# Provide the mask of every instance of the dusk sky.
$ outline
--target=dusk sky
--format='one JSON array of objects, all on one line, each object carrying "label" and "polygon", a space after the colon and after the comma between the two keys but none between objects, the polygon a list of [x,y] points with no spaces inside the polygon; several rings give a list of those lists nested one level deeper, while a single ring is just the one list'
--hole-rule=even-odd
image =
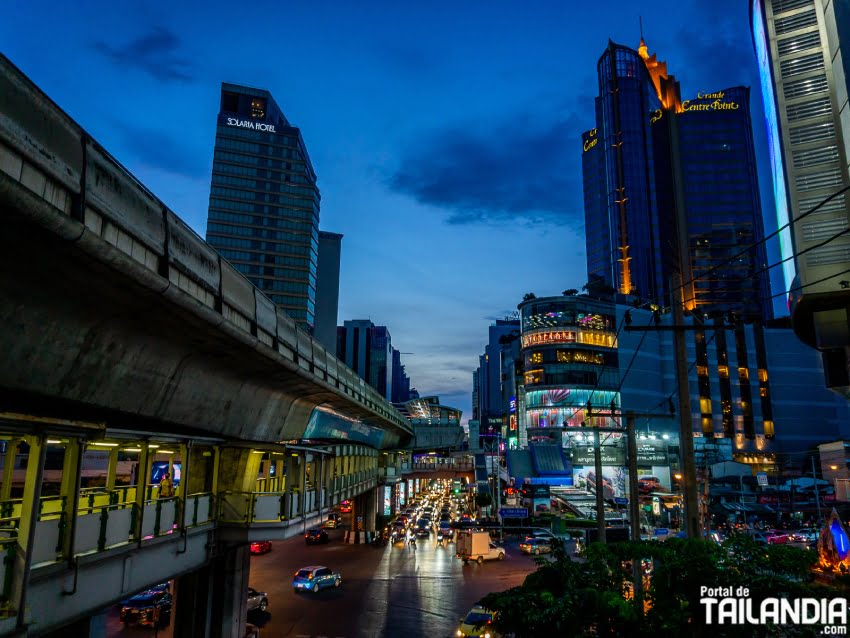
[{"label": "dusk sky", "polygon": [[[594,126],[593,98],[597,91],[596,64],[609,39],[637,48],[641,15],[646,42],[681,83],[683,98],[740,84],[752,86],[751,104],[767,233],[775,229],[761,99],[745,0],[482,2],[268,2],[138,3],[78,1],[19,3],[7,7],[0,25],[0,50],[198,233],[205,236],[213,147],[222,80],[268,88],[292,124],[300,128],[319,179],[322,229],[343,234],[339,320],[367,318],[390,329],[394,347],[412,354],[401,357],[415,387],[470,415],[472,375],[492,321],[513,312],[526,291],[548,296],[586,283],[580,133]],[[778,254],[771,244],[768,260],[775,263]]]}]

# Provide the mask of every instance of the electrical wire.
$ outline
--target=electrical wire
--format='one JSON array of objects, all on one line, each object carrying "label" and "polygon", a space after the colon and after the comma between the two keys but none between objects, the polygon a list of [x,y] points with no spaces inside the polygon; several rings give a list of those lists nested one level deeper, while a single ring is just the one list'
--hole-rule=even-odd
[{"label": "electrical wire", "polygon": [[780,227],[772,233],[745,248],[728,259],[724,262],[713,267],[696,277],[691,278],[689,281],[683,283],[671,292],[674,292],[683,288],[730,264],[738,258],[746,254],[751,250],[771,239],[787,228],[819,210],[822,207],[833,199],[850,190],[850,186],[846,186],[833,193],[810,209],[796,218]]}]

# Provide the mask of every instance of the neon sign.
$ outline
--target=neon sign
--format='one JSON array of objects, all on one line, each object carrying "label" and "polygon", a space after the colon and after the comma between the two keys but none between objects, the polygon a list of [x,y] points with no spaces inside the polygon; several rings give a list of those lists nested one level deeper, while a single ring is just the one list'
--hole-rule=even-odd
[{"label": "neon sign", "polygon": [[231,118],[227,117],[227,125],[231,126],[272,133],[276,133],[274,125],[260,122],[255,122],[248,120],[240,120],[236,118]]},{"label": "neon sign", "polygon": [[650,124],[653,124],[661,119],[663,115],[663,113],[662,109],[656,109],[652,114],[650,118]]},{"label": "neon sign", "polygon": [[[738,102],[728,101],[724,101],[725,93],[721,90],[720,92],[708,93],[699,92],[695,100],[687,100],[682,103],[682,107],[685,112],[694,111],[738,110],[739,106]],[[698,99],[701,103],[694,104]]]},{"label": "neon sign", "polygon": [[590,150],[596,146],[598,142],[597,131],[596,127],[595,128],[586,133],[587,137],[583,142],[583,151],[586,152]]},{"label": "neon sign", "polygon": [[576,343],[576,331],[548,331],[544,332],[527,335],[522,336],[522,344],[523,348],[540,344],[569,343]]}]

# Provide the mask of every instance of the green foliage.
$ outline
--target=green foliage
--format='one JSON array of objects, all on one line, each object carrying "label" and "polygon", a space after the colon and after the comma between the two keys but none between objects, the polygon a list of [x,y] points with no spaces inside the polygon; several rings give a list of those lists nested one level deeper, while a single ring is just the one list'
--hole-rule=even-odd
[{"label": "green foliage", "polygon": [[[600,636],[637,638],[685,636],[735,637],[800,636],[816,635],[821,628],[810,626],[791,626],[775,627],[751,625],[704,625],[704,610],[699,601],[702,587],[747,587],[755,604],[765,597],[825,597],[846,596],[845,592],[813,583],[811,567],[816,559],[816,553],[788,546],[759,546],[749,536],[734,536],[722,545],[693,539],[673,539],[663,542],[637,541],[609,545],[594,543],[585,549],[581,560],[573,560],[560,543],[556,543],[550,558],[536,556],[537,570],[527,576],[523,584],[505,592],[489,594],[481,603],[498,612],[495,630],[520,638],[535,638],[539,636]],[[654,566],[645,591],[632,597],[633,565],[648,562]]]},{"label": "green foliage", "polygon": [[493,499],[491,494],[487,492],[483,492],[477,494],[475,498],[475,502],[477,506],[483,508],[492,505]]},{"label": "green foliage", "polygon": [[527,301],[532,299],[536,299],[536,294],[529,292],[531,293],[526,293],[523,297],[523,301]]}]

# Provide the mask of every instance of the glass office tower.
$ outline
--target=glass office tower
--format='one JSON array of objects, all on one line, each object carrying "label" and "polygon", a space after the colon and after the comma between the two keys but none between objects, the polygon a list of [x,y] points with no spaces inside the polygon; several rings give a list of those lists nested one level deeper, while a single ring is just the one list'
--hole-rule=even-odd
[{"label": "glass office tower", "polygon": [[[593,202],[599,192],[585,192],[585,198],[592,201],[592,208],[586,212],[586,228],[598,230],[588,234],[588,258],[595,261],[587,265],[591,276],[602,276],[604,284],[623,294],[634,294],[646,299],[662,298],[667,287],[659,258],[663,250],[662,225],[656,194],[657,190],[650,115],[662,107],[660,96],[646,63],[637,51],[609,42],[609,46],[598,62],[599,94],[597,102],[596,144],[588,148],[589,160],[585,162],[585,184],[595,190],[604,185],[604,211]],[[600,269],[600,261],[607,257],[611,262],[610,268]],[[607,232],[608,246],[601,246]],[[600,211],[605,215],[604,219],[598,217]]]},{"label": "glass office tower", "polygon": [[697,97],[683,102],[683,112],[675,115],[678,162],[673,163],[679,187],[680,205],[686,225],[690,274],[694,278],[693,293],[696,310],[706,313],[735,313],[746,318],[770,318],[772,313],[765,243],[752,247],[764,238],[749,105],[750,90],[746,87],[734,87],[706,94],[700,93]]},{"label": "glass office tower", "polygon": [[315,174],[299,129],[291,126],[268,91],[239,85],[223,83],[217,124],[206,240],[255,285],[263,291],[304,329],[312,331],[315,323],[320,197]]},{"label": "glass office tower", "polygon": [[[741,87],[701,94],[682,102],[678,83],[642,40],[637,51],[611,42],[598,63],[597,127],[582,135],[588,277],[625,294],[666,305],[670,303],[671,277],[679,271],[685,284],[686,307],[710,315],[733,313],[744,318],[770,318],[769,286],[764,246],[746,252],[747,247],[764,237],[749,110],[749,90]],[[745,251],[732,266],[708,272],[741,251]]]}]

